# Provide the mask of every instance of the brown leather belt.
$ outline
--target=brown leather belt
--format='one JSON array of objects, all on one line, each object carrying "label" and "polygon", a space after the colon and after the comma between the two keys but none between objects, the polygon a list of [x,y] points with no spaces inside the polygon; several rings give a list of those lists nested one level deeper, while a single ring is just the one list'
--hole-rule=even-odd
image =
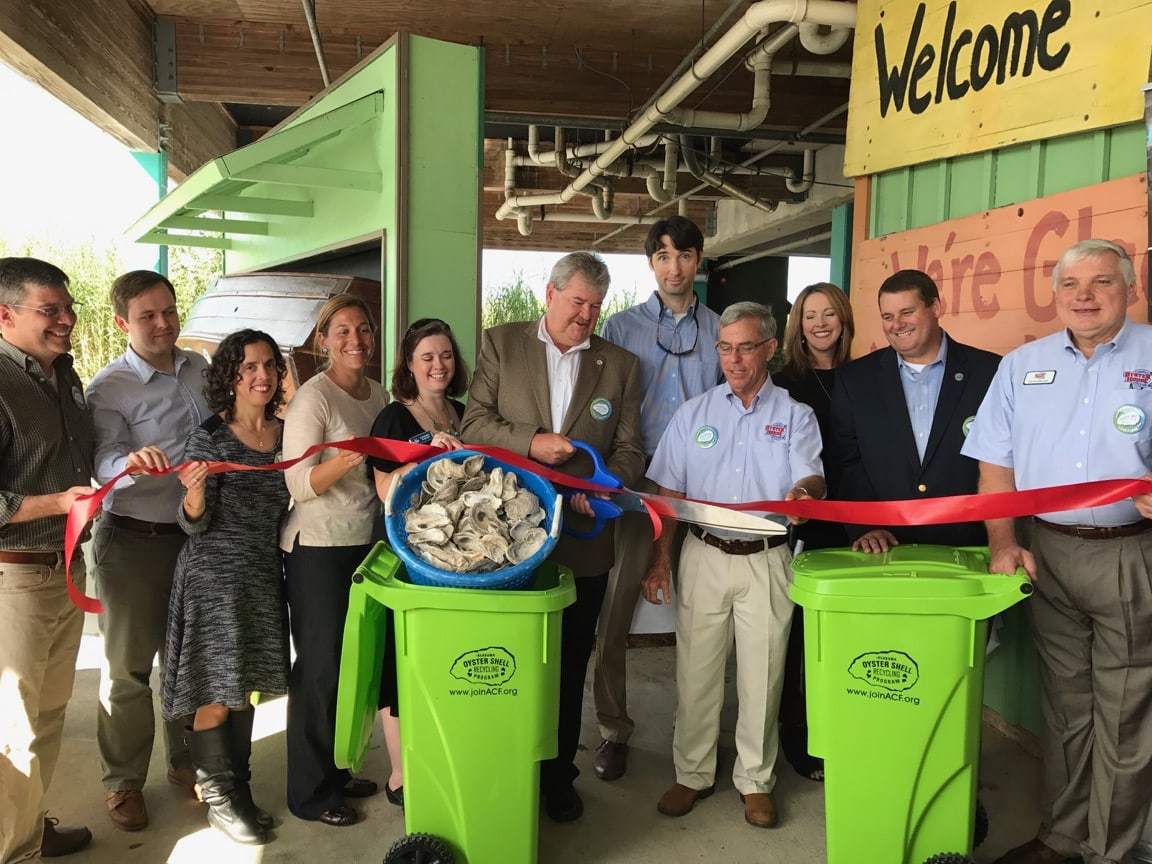
[{"label": "brown leather belt", "polygon": [[707,545],[711,546],[731,555],[750,555],[762,551],[766,548],[770,549],[782,545],[787,542],[786,534],[773,535],[764,539],[752,540],[742,540],[717,537],[705,531],[698,526],[693,524],[689,529],[691,533]]},{"label": "brown leather belt", "polygon": [[184,533],[178,523],[173,522],[169,523],[149,522],[109,512],[105,512],[102,517],[109,520],[110,524],[122,529],[138,533],[156,535],[172,535]]},{"label": "brown leather belt", "polygon": [[1088,540],[1102,540],[1133,536],[1152,530],[1152,520],[1144,519],[1137,522],[1119,526],[1098,527],[1092,526],[1066,525],[1049,522],[1038,517],[1033,517],[1036,524],[1052,532]]},{"label": "brown leather belt", "polygon": [[15,550],[5,551],[0,550],[0,563],[30,565],[39,565],[55,567],[63,560],[63,553],[44,551],[19,551]]}]

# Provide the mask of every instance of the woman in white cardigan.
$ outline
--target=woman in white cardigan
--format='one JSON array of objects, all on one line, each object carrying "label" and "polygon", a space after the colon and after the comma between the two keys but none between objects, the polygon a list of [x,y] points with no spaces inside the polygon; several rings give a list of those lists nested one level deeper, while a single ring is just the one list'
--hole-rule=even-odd
[{"label": "woman in white cardigan", "polygon": [[[355,778],[334,764],[333,750],[340,653],[352,574],[369,550],[373,525],[381,510],[361,454],[327,448],[285,471],[285,480],[294,502],[281,534],[292,635],[296,656],[290,673],[287,722],[288,808],[297,817],[339,827],[356,823],[358,814],[345,799],[374,795],[379,789],[373,781]],[[301,386],[289,404],[284,421],[284,458],[293,459],[317,443],[367,436],[375,418],[389,400],[384,387],[364,374],[375,349],[375,325],[366,303],[354,294],[333,296],[321,309],[317,323],[316,348],[328,362],[321,372]],[[384,727],[393,770],[387,788],[398,789],[401,784],[398,722],[386,716]]]}]

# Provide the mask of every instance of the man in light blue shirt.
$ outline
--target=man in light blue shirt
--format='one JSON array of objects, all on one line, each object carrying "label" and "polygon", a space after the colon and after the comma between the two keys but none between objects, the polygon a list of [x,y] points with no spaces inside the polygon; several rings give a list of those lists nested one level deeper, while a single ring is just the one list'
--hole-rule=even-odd
[{"label": "man in light blue shirt", "polygon": [[[104,510],[94,530],[92,546],[92,572],[106,612],[99,618],[105,651],[97,718],[97,741],[101,754],[107,813],[114,826],[131,832],[146,827],[149,820],[141,790],[146,780],[154,736],[154,711],[149,680],[156,654],[164,650],[169,597],[176,559],[186,538],[175,521],[182,490],[175,473],[160,478],[139,473],[121,479],[103,502]],[[102,485],[126,469],[164,468],[181,462],[187,437],[210,413],[202,391],[207,363],[200,355],[175,347],[181,326],[172,282],[153,271],[131,271],[116,279],[110,292],[117,326],[130,337],[127,351],[95,375],[85,394],[93,412],[96,437],[95,476]],[[170,781],[191,789],[195,779],[183,733],[191,719],[180,719],[165,725]]]},{"label": "man in light blue shirt", "polygon": [[[721,379],[720,363],[714,347],[717,340],[719,316],[694,294],[694,277],[702,260],[703,236],[697,225],[680,215],[654,222],[645,241],[645,251],[658,287],[645,302],[607,318],[600,336],[640,357],[642,379],[641,434],[649,461],[673,415],[684,403],[716,385]],[[615,559],[598,623],[593,695],[602,739],[592,759],[598,778],[611,781],[625,774],[629,739],[636,725],[627,712],[626,673],[626,643],[640,594],[640,582],[652,559],[652,527],[646,514],[630,512],[616,520]],[[655,492],[655,485],[646,479],[639,487],[640,491]]]},{"label": "man in light blue shirt", "polygon": [[[676,783],[659,799],[658,811],[672,817],[684,816],[714,791],[719,720],[723,699],[725,660],[733,637],[736,645],[739,704],[735,735],[737,755],[732,780],[744,803],[745,820],[754,827],[771,828],[778,823],[772,793],[778,744],[777,718],[793,604],[788,595],[790,553],[783,532],[767,537],[748,537],[729,531],[706,531],[693,524],[685,538],[679,564],[676,618],[678,700],[673,743]],[[825,497],[821,439],[814,412],[771,383],[766,366],[776,348],[775,323],[768,309],[757,303],[736,303],[721,314],[717,349],[726,381],[679,408],[657,447],[648,475],[662,494],[723,503]],[[668,525],[656,545],[652,564],[643,581],[644,597],[655,604],[668,597],[673,532]],[[783,517],[765,514],[783,524]]]},{"label": "man in light blue shirt", "polygon": [[[1059,864],[1069,859],[1095,864],[1130,861],[1152,802],[1152,578],[1152,493],[1108,505],[1040,514],[1032,519],[1030,550],[1022,547],[1011,518],[987,522],[991,573],[1010,573],[1023,566],[1037,585],[1028,607],[1040,662],[1044,761],[1041,826],[1036,838],[1004,855],[997,864]],[[980,492],[989,493],[1149,475],[1152,464],[1152,327],[1128,320],[1127,307],[1138,300],[1135,268],[1126,250],[1107,240],[1086,240],[1068,248],[1053,271],[1056,312],[1065,328],[1007,354],[978,413],[962,453],[980,461]]]}]

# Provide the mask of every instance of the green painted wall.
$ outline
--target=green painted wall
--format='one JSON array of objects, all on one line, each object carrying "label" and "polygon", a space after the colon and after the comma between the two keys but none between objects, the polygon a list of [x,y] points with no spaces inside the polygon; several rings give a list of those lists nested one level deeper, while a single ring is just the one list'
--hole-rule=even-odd
[{"label": "green painted wall", "polygon": [[[482,49],[411,36],[402,36],[284,125],[286,129],[376,92],[383,92],[383,113],[370,121],[321,142],[293,161],[293,165],[381,172],[381,191],[311,187],[307,192],[315,207],[313,219],[269,218],[269,236],[237,238],[225,257],[225,272],[247,272],[312,256],[319,251],[381,237],[382,243],[383,317],[380,347],[385,382],[389,381],[396,345],[410,321],[427,316],[442,317],[453,326],[465,358],[475,357],[479,315],[478,213],[481,176]],[[246,194],[301,198],[306,192],[296,187],[256,184]]]},{"label": "green painted wall", "polygon": [[[868,238],[917,228],[1146,171],[1145,125],[1133,124],[906,167],[873,176]],[[1026,613],[1022,604],[1001,615],[998,632],[999,646],[987,659],[985,675],[985,703],[1008,722],[1038,732],[1040,718],[1036,652],[1028,632]]]},{"label": "green painted wall", "polygon": [[1146,170],[1144,124],[1132,125],[1068,136],[898,169],[873,176],[869,238],[916,228],[1137,173]]}]

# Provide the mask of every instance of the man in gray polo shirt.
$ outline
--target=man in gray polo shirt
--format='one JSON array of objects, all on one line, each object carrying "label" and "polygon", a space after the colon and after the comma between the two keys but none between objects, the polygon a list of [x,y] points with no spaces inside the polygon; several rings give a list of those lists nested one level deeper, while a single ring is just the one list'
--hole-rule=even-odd
[{"label": "man in gray polo shirt", "polygon": [[[43,801],[59,756],[66,706],[71,695],[83,621],[83,612],[72,604],[66,588],[64,550],[65,515],[78,497],[91,493],[93,446],[91,418],[69,353],[77,306],[69,293],[67,274],[40,259],[0,257],[0,597],[0,864],[65,855],[85,848],[92,839],[87,828],[64,829],[44,814]],[[71,564],[75,580],[83,586],[85,565],[78,554]]]},{"label": "man in gray polo shirt", "polygon": [[[102,762],[106,809],[113,824],[126,831],[140,830],[149,823],[143,792],[153,745],[155,724],[150,677],[156,655],[164,650],[169,598],[176,560],[186,538],[175,520],[182,489],[174,473],[159,478],[141,472],[121,479],[103,502],[104,511],[94,531],[92,555],[94,581],[105,608],[100,620],[105,653],[97,711],[97,740]],[[127,468],[164,468],[182,461],[186,438],[210,413],[203,394],[205,359],[175,346],[181,328],[174,288],[167,278],[150,270],[126,272],[114,281],[110,294],[117,327],[128,335],[128,349],[95,375],[85,394],[92,409],[96,440],[95,475],[104,484]],[[165,724],[169,781],[192,790],[195,780],[184,732],[192,718],[181,718]]]}]

